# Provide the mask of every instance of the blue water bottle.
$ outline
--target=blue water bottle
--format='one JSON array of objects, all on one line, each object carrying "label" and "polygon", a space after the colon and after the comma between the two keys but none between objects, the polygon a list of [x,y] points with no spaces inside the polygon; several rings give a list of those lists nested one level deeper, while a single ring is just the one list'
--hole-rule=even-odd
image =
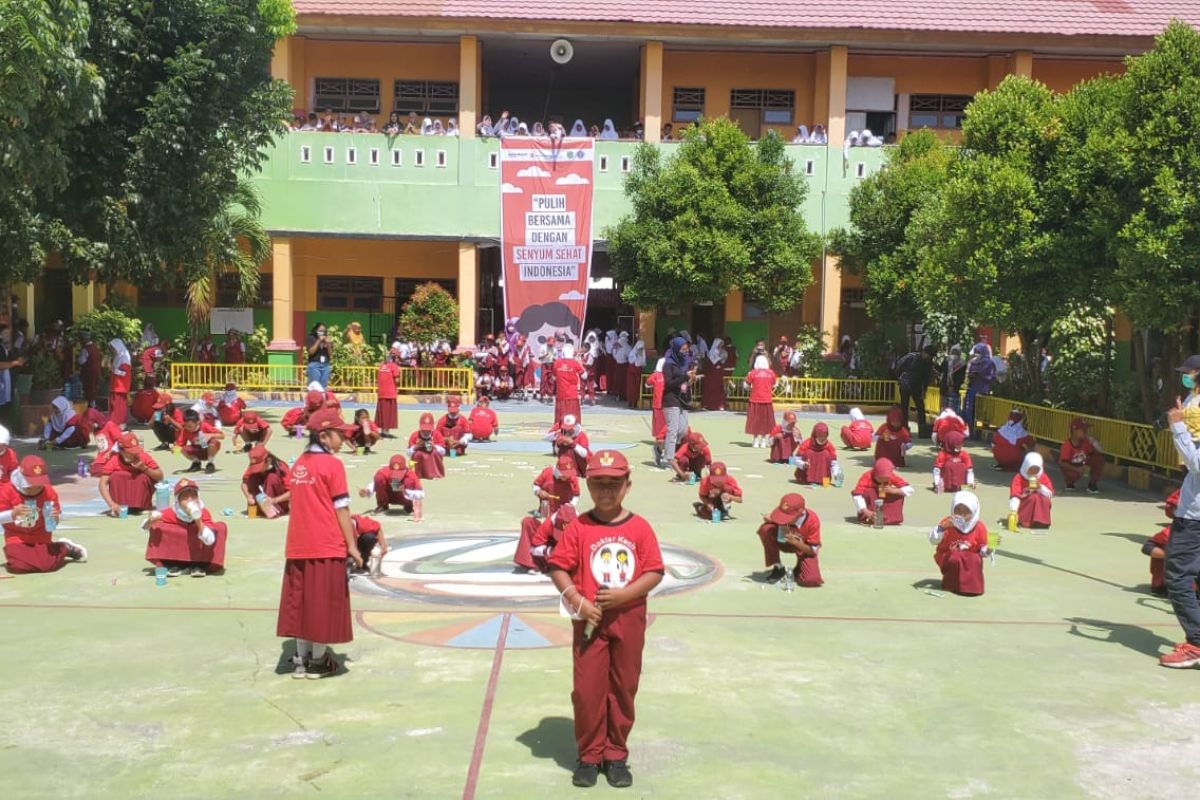
[{"label": "blue water bottle", "polygon": [[77,475],[80,477],[88,477],[88,468],[86,460],[82,457],[77,459]]},{"label": "blue water bottle", "polygon": [[717,508],[713,508],[711,515],[711,522],[715,524],[722,522],[722,514],[721,509]]},{"label": "blue water bottle", "polygon": [[171,485],[165,481],[161,481],[155,485],[155,508],[161,511],[166,509],[170,506],[171,492]]}]

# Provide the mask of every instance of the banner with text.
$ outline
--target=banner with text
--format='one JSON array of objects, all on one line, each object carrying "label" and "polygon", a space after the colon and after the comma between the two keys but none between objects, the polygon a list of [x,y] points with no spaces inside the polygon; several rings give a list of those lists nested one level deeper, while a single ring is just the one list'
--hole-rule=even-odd
[{"label": "banner with text", "polygon": [[501,240],[504,276],[505,320],[515,324],[536,352],[540,344],[562,331],[578,346],[586,313],[592,243],[592,218],[594,145],[589,138],[566,138],[556,143],[548,138],[516,137],[501,139],[500,161],[501,183]]}]

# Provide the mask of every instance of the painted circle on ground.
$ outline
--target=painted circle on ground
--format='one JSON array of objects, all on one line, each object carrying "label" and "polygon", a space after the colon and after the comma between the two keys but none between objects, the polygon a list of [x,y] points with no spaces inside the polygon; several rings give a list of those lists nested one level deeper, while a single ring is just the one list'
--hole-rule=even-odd
[{"label": "painted circle on ground", "polygon": [[[508,609],[557,607],[559,595],[548,577],[541,574],[514,574],[512,561],[519,535],[506,531],[485,531],[480,533],[431,535],[404,539],[393,544],[381,563],[381,577],[355,576],[351,587],[362,594],[443,606],[479,607]],[[668,595],[700,588],[716,581],[723,571],[717,562],[698,552],[667,543],[659,543],[666,571],[653,596]]]}]

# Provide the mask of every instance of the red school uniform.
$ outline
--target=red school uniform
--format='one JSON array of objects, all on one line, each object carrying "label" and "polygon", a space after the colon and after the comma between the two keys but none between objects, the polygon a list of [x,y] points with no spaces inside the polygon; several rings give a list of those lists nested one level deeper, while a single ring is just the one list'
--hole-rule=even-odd
[{"label": "red school uniform", "polygon": [[796,482],[804,484],[820,484],[827,478],[832,478],[832,464],[837,461],[837,452],[831,440],[827,437],[824,444],[819,446],[813,438],[807,438],[796,449],[794,455],[805,462],[805,466],[796,468],[794,478]]},{"label": "red school uniform", "polygon": [[438,430],[432,430],[430,439],[424,441],[420,437],[421,431],[417,430],[410,435],[408,443],[408,454],[412,463],[410,468],[415,470],[420,478],[429,480],[444,478],[445,474],[444,461],[443,457],[446,451],[446,443]]},{"label": "red school uniform", "polygon": [[467,448],[465,438],[469,432],[467,418],[459,412],[452,420],[448,413],[441,416],[437,422],[436,429],[446,442],[456,442],[455,448],[459,455],[463,455]]},{"label": "red school uniform", "polygon": [[560,421],[564,415],[573,415],[581,422],[580,388],[586,375],[586,370],[575,358],[556,358],[553,364],[552,372],[554,377],[555,419]]},{"label": "red school uniform", "polygon": [[944,491],[955,492],[961,489],[964,484],[968,483],[968,478],[972,477],[973,467],[973,462],[970,455],[963,450],[953,454],[945,450],[940,450],[935,460],[934,470],[938,472]]},{"label": "red school uniform", "polygon": [[423,488],[415,469],[410,467],[406,468],[402,475],[397,476],[390,464],[377,470],[372,479],[372,487],[377,507],[387,509],[392,505],[399,505],[409,512],[413,511],[414,501],[408,497],[408,493],[423,493]]},{"label": "red school uniform", "polygon": [[[819,566],[819,549],[822,545],[820,517],[810,508],[802,518],[789,525],[778,525],[766,519],[757,531],[764,553],[764,565],[769,568],[781,562],[781,552],[796,553],[797,562],[793,572],[796,583],[803,587],[814,588],[823,585],[823,579]],[[795,546],[789,543],[779,541],[781,529],[798,533],[806,544],[813,548],[816,555],[811,556],[797,550]]]},{"label": "red school uniform", "polygon": [[[578,759],[589,764],[628,758],[627,740],[634,722],[634,702],[639,682],[646,624],[646,597],[604,612],[590,639],[585,637],[585,623],[579,619],[573,623],[574,690],[572,696]],[[594,603],[600,585],[619,589],[637,580],[644,572],[665,572],[657,537],[647,521],[634,513],[621,521],[605,524],[585,513],[565,529],[548,562],[551,569],[564,570],[583,597]]]},{"label": "red school uniform", "polygon": [[286,560],[277,625],[277,636],[302,638],[324,644],[347,643],[353,639],[348,585],[344,562],[348,555],[347,545],[335,510],[339,507],[348,507],[350,501],[344,466],[340,459],[322,450],[310,449],[301,455],[293,466],[288,480],[292,512],[289,516],[285,553]]},{"label": "red school uniform", "polygon": [[947,517],[939,523],[943,535],[937,546],[933,557],[942,572],[942,589],[964,595],[983,595],[984,585],[981,551],[988,545],[988,535],[986,527],[982,522],[977,522],[970,532],[964,533],[953,526]]},{"label": "red school uniform", "polygon": [[204,459],[208,458],[207,449],[210,436],[219,433],[218,429],[206,422],[201,422],[196,431],[190,431],[185,428],[181,427],[177,435],[175,445],[181,449],[182,454],[186,457],[194,459]]},{"label": "red school uniform", "polygon": [[654,439],[659,440],[664,439],[667,427],[662,404],[665,390],[665,380],[662,372],[653,372],[646,378],[645,383],[652,391],[652,409],[651,432]]},{"label": "red school uniform", "polygon": [[1073,444],[1069,438],[1061,444],[1059,456],[1059,464],[1068,487],[1072,487],[1083,475],[1085,468],[1088,473],[1089,483],[1096,483],[1102,477],[1105,462],[1103,450],[1099,447],[1093,438],[1089,436],[1085,436],[1079,445]]},{"label": "red school uniform", "polygon": [[471,410],[467,421],[468,429],[474,441],[486,441],[498,433],[499,428],[497,415],[487,406],[477,406]]},{"label": "red school uniform", "polygon": [[893,428],[889,421],[880,425],[876,433],[877,438],[874,454],[874,459],[889,458],[897,468],[906,466],[904,454],[907,448],[905,446],[911,444],[911,435],[907,427]]},{"label": "red school uniform", "polygon": [[535,488],[558,498],[545,501],[548,506],[548,513],[553,514],[562,505],[570,503],[580,495],[580,486],[578,478],[574,475],[554,477],[554,467],[545,467],[535,479],[534,484]]},{"label": "red school uniform", "polygon": [[397,406],[397,384],[401,374],[399,365],[389,358],[378,366],[376,379],[377,385],[377,399],[374,422],[384,431],[389,431],[397,427],[398,423]]},{"label": "red school uniform", "polygon": [[675,461],[684,473],[691,472],[698,476],[713,462],[710,450],[705,442],[694,450],[686,441],[678,448],[675,454]]},{"label": "red school uniform", "polygon": [[[107,466],[111,460],[116,459],[116,445],[122,434],[121,430],[111,421],[106,421],[99,431],[95,435],[96,455],[90,469],[90,475],[97,477],[104,473]],[[79,425],[87,424],[81,420]]]},{"label": "red school uniform", "polygon": [[231,404],[222,399],[218,405],[217,410],[217,416],[223,426],[234,426],[238,425],[246,408],[246,404],[240,397],[235,399]]},{"label": "red school uniform", "polygon": [[1054,486],[1049,476],[1044,471],[1038,478],[1040,489],[1024,494],[1029,488],[1027,479],[1019,473],[1014,476],[1010,484],[1010,498],[1018,499],[1017,515],[1019,526],[1027,528],[1048,528],[1051,524],[1051,499],[1054,492]]},{"label": "red school uniform", "polygon": [[[227,526],[222,522],[215,522],[207,508],[202,508],[200,521],[183,522],[172,507],[161,511],[161,518],[151,524],[149,528],[145,559],[155,566],[163,566],[165,562],[188,562],[204,564],[213,569],[223,569],[227,537]],[[215,533],[215,542],[210,546],[204,544],[199,537],[202,527],[207,527]]]},{"label": "red school uniform", "polygon": [[841,438],[844,444],[848,449],[859,450],[869,449],[875,430],[869,421],[864,420],[854,420],[848,425],[842,427],[840,431]]},{"label": "red school uniform", "polygon": [[769,460],[774,463],[786,463],[788,459],[796,450],[800,433],[794,421],[789,424],[776,425],[770,434],[772,443]]},{"label": "red school uniform", "polygon": [[[868,510],[874,510],[875,501],[879,496],[874,480],[874,470],[868,470],[860,478],[851,495],[861,497],[865,503]],[[884,525],[898,525],[903,523],[903,508],[906,495],[888,495],[883,498]],[[902,489],[909,487],[908,482],[894,472],[889,481],[891,486]]]},{"label": "red school uniform", "polygon": [[767,436],[775,425],[773,401],[773,387],[778,379],[776,374],[768,369],[753,369],[747,375],[745,380],[750,386],[749,399],[744,430],[746,434],[756,436]]},{"label": "red school uniform", "polygon": [[0,484],[6,484],[10,483],[12,473],[18,468],[19,460],[15,451],[11,446],[6,446],[5,450],[0,456]]},{"label": "red school uniform", "polygon": [[61,507],[57,493],[52,486],[45,486],[40,494],[35,497],[27,497],[18,492],[10,483],[6,482],[0,485],[0,511],[8,511],[31,502],[36,506],[38,512],[35,524],[31,527],[26,527],[10,522],[4,524],[4,553],[7,563],[7,570],[11,573],[49,572],[57,570],[65,563],[68,553],[66,545],[53,542],[51,534],[45,529],[45,517],[47,513],[61,513]]},{"label": "red school uniform", "polygon": [[135,394],[131,403],[129,413],[135,421],[144,424],[150,422],[154,412],[154,405],[158,398],[158,391],[154,388],[143,388]]},{"label": "red school uniform", "polygon": [[[149,510],[153,509],[154,484],[149,475],[127,464],[114,453],[102,470],[102,474],[109,476],[109,492],[115,503],[133,509]],[[143,450],[138,455],[140,460],[148,469],[153,470],[159,466],[149,453]]]},{"label": "red school uniform", "polygon": [[[1165,592],[1165,560],[1151,557],[1150,562],[1151,587],[1152,591]],[[1156,547],[1166,551],[1171,533],[1171,525],[1167,525],[1147,540],[1143,547],[1143,554],[1150,556]]]}]

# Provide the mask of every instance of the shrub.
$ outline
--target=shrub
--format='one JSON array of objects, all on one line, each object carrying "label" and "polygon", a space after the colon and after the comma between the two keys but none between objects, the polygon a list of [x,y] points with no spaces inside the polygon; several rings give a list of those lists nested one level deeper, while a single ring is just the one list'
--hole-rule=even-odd
[{"label": "shrub", "polygon": [[419,344],[428,345],[443,339],[453,343],[457,340],[459,329],[459,309],[454,297],[438,284],[430,282],[418,286],[410,300],[404,304],[399,319],[401,335],[409,340]]}]

